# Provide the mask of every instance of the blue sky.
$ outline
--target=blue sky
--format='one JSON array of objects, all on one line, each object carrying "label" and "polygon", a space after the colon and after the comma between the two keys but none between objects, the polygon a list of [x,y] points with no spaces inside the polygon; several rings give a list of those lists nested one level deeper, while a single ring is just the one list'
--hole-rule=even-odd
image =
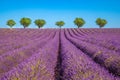
[{"label": "blue sky", "polygon": [[[98,28],[98,27],[95,22],[96,18],[100,17],[101,18],[105,19],[109,22],[107,23],[109,24],[105,25],[105,28],[120,28],[120,0],[98,0],[100,1],[94,0],[1,0],[0,3],[0,27],[3,28],[10,28],[6,25],[6,21],[9,19],[14,19],[16,22],[17,23],[16,26],[13,27],[18,28],[22,28],[22,27],[19,22],[22,17],[28,17],[32,19],[32,22],[34,22],[35,19],[45,19],[47,23],[44,27],[45,28],[57,28],[57,26],[55,24],[56,21],[62,20],[66,23],[64,27],[65,28],[73,28],[78,27],[74,25],[73,21],[76,17],[80,17],[84,19],[86,22],[86,24],[82,27],[85,28]],[[37,28],[34,23],[33,23],[28,27],[33,28]]]}]

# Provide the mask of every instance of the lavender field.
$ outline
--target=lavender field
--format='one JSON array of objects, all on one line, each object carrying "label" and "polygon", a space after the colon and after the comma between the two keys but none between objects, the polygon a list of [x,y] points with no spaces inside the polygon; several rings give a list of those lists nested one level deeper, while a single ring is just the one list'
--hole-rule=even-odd
[{"label": "lavender field", "polygon": [[120,29],[82,29],[84,28],[80,29],[68,28],[70,29],[0,29],[0,80],[120,80]]}]

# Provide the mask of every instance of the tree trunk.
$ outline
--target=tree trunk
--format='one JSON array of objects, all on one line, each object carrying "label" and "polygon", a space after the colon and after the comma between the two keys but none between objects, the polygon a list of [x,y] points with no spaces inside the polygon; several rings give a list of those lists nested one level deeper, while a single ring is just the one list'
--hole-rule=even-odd
[{"label": "tree trunk", "polygon": [[24,25],[24,30],[26,28]]},{"label": "tree trunk", "polygon": [[12,30],[12,27],[9,29]]},{"label": "tree trunk", "polygon": [[100,26],[100,30],[102,27],[103,26]]},{"label": "tree trunk", "polygon": [[38,26],[39,28],[40,30],[40,26]]}]

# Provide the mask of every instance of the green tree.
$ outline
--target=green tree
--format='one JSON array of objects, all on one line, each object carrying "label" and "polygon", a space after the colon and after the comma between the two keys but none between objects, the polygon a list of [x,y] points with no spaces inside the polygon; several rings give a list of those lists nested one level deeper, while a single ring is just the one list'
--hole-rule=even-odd
[{"label": "green tree", "polygon": [[107,23],[108,22],[104,19],[98,18],[96,20],[96,24],[99,25],[100,28],[104,27]]},{"label": "green tree", "polygon": [[65,25],[65,22],[63,21],[58,21],[54,24],[56,25],[60,27],[60,28]]},{"label": "green tree", "polygon": [[40,28],[43,27],[46,23],[46,21],[42,19],[38,19],[33,22]]},{"label": "green tree", "polygon": [[8,20],[6,24],[11,27],[9,28],[12,28],[16,23],[14,20],[10,19],[11,20]]},{"label": "green tree", "polygon": [[83,26],[85,23],[85,21],[81,18],[77,18],[74,20],[74,24],[78,26],[78,28]]},{"label": "green tree", "polygon": [[31,19],[29,18],[24,18],[26,17],[22,18],[20,21],[20,24],[24,26],[24,28],[28,27],[31,23]]}]

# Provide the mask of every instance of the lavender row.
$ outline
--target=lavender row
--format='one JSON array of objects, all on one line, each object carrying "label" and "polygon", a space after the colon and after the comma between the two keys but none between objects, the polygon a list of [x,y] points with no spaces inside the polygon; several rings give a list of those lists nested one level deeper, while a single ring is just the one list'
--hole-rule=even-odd
[{"label": "lavender row", "polygon": [[[4,37],[2,38],[3,39],[2,41],[0,40],[0,43],[1,43],[0,48],[6,47],[5,46],[11,46],[11,45],[16,45],[17,43],[18,45],[24,42],[25,43],[32,39],[38,38],[41,35],[41,32],[42,32],[42,35],[44,35],[45,34],[46,30],[43,31],[43,30],[38,30],[38,31],[34,32],[34,30],[31,30],[31,33],[29,33],[28,31],[25,30],[21,30],[14,33],[8,33],[8,34],[6,34],[6,38],[4,38]],[[24,31],[23,34],[22,31]],[[8,35],[11,34],[11,36]],[[21,32],[20,34],[19,32]],[[2,35],[3,37],[4,35]],[[48,32],[48,29],[47,32]],[[19,46],[16,46],[19,47]],[[25,31],[26,31],[26,32]],[[25,32],[25,33],[24,32]],[[32,32],[33,32],[33,33]],[[32,34],[31,33],[32,33]],[[19,42],[18,41],[19,41]]]},{"label": "lavender row", "polygon": [[38,51],[40,52],[36,54],[32,56],[32,57],[18,65],[18,67],[14,68],[10,71],[8,72],[0,78],[2,80],[16,80],[14,79],[21,80],[55,80],[54,73],[54,69],[56,66],[57,59],[59,46],[59,33],[58,31],[55,37],[54,37],[52,41],[51,41],[43,48]]},{"label": "lavender row", "polygon": [[92,44],[81,41],[77,39],[71,37],[67,30],[65,31],[68,39],[80,49],[85,53],[93,58],[96,62],[101,64],[101,65],[105,67],[115,74],[119,76],[120,74],[120,55],[113,53],[112,53],[109,51],[105,49]]},{"label": "lavender row", "polygon": [[[107,37],[105,36],[106,34],[103,33],[102,32],[103,36],[100,38],[97,37],[100,35],[97,31],[96,33],[92,33],[88,35],[84,35],[79,29],[75,29],[75,31],[74,32],[76,32],[77,35],[80,36],[80,37],[83,36],[83,37],[87,38],[87,39],[90,38],[92,42],[93,41],[94,42],[96,40],[100,42],[109,43],[112,45],[113,42],[115,42],[118,38],[119,37],[120,40],[120,37],[119,37],[120,36],[115,34],[115,33],[112,33],[110,34],[110,32],[107,33],[110,34],[108,37],[112,39],[108,40],[105,39]],[[113,44],[114,45],[120,47],[120,45],[117,45],[120,44],[119,42],[117,44]],[[116,35],[116,39],[111,37],[113,35],[115,36]],[[93,31],[90,29],[91,31]],[[120,32],[118,34],[120,34]],[[102,45],[104,45],[103,43]],[[113,34],[111,35],[111,34]],[[113,39],[115,39],[113,40]],[[98,30],[99,31],[99,30]],[[106,30],[107,31],[107,30]],[[87,33],[87,32],[86,32]]]},{"label": "lavender row", "polygon": [[[17,41],[17,40],[21,41],[25,41],[30,39],[35,37],[39,35],[37,34],[42,35],[40,34],[44,32],[45,34],[45,31],[40,32],[42,31],[38,32],[39,31],[34,32],[34,30],[32,34],[31,34],[26,31],[27,33],[22,33],[22,30],[21,33],[17,32],[13,33],[9,33],[5,35],[0,35],[3,37],[0,39],[3,39],[3,41],[0,40],[1,45],[0,46],[1,47],[3,43],[4,45],[8,43],[13,43]],[[11,34],[11,36],[8,35]],[[25,35],[27,34],[28,36]],[[5,36],[6,36],[6,37],[5,38]],[[30,38],[30,37],[31,37],[32,38]]]},{"label": "lavender row", "polygon": [[[101,30],[97,30],[99,31],[95,33],[92,32],[92,33],[85,32],[83,33],[84,30],[80,29],[76,29],[78,31],[79,30],[79,32],[85,36],[88,36],[93,37],[97,39],[102,40],[114,41],[115,43],[116,40],[120,40],[119,33],[120,35],[120,28],[119,30],[118,28],[119,32],[115,33],[116,32],[111,32],[108,30],[105,31],[107,32],[100,32],[102,33],[98,32],[101,31]],[[93,29],[88,29],[89,31]],[[111,30],[112,30],[112,29],[111,28]],[[113,31],[114,31],[114,30],[113,29]],[[86,33],[86,34],[85,35],[85,33]],[[104,37],[104,38],[103,39],[103,37]],[[118,41],[118,43],[119,43],[119,42]]]},{"label": "lavender row", "polygon": [[[119,33],[120,35],[120,29],[116,30],[112,29],[106,29],[108,30],[104,29],[106,30],[102,32],[98,32],[103,30],[96,30],[96,32],[89,33],[89,34],[86,32],[87,35],[85,35],[86,34],[81,32],[85,30],[84,28],[84,30],[80,29],[76,29],[76,31],[77,31],[81,34],[83,34],[85,36],[89,37],[89,36],[93,38],[96,38],[98,40],[105,40],[111,42],[115,42],[119,44],[120,44],[119,42],[120,38]],[[93,29],[86,29],[90,31]],[[110,32],[110,30],[111,30],[111,31]],[[113,32],[112,33],[112,31],[113,31]]]},{"label": "lavender row", "polygon": [[[13,39],[10,40],[9,38],[5,39],[8,41],[4,43],[2,42],[0,46],[1,46],[0,49],[1,47],[0,54],[1,54],[10,50],[11,50],[12,47],[12,49],[17,48],[17,49],[30,43],[30,41],[34,41],[32,40],[38,38],[40,37],[46,33],[48,32],[48,29],[47,31],[43,31],[45,32],[41,34],[39,33],[35,33],[37,34],[33,33],[36,35],[33,35],[32,39],[30,38],[26,38],[26,36],[22,35],[24,36],[20,37],[18,36],[17,38]],[[35,38],[33,37],[35,36],[37,35],[37,37]],[[34,30],[33,31],[34,33]],[[50,29],[49,31],[50,32]],[[38,31],[37,30],[37,32],[38,32]],[[12,33],[11,32],[11,34],[12,34]],[[16,32],[16,34],[17,34],[17,33]],[[21,32],[21,34],[22,34],[22,33]],[[29,35],[30,37],[30,34]],[[13,36],[14,36],[14,35],[13,34]],[[18,43],[18,41],[19,41],[19,42]],[[2,46],[3,46],[3,47],[2,48]]]},{"label": "lavender row", "polygon": [[[42,40],[43,39],[47,37],[45,36],[49,36],[47,35],[51,32],[47,32],[47,34],[45,34],[45,32],[41,34],[40,33],[38,37],[34,39],[33,37],[33,39],[25,40],[24,41],[20,40],[15,41],[11,40],[11,41],[15,43],[13,44],[5,45],[2,47],[1,47],[0,51],[0,55],[5,54],[5,52],[12,51],[17,49],[17,50],[23,47],[24,46],[26,46],[36,42],[36,40],[37,42],[39,38],[40,39]],[[9,39],[8,40],[9,42]],[[39,41],[40,41],[41,40],[39,40]],[[18,43],[18,41],[19,41],[19,42]],[[3,44],[4,44],[4,43],[3,42]]]},{"label": "lavender row", "polygon": [[36,43],[33,43],[27,46],[21,48],[17,50],[6,53],[4,56],[0,56],[0,62],[1,60],[0,67],[0,72],[1,74],[5,72],[10,70],[11,68],[12,70],[12,67],[16,66],[21,62],[25,60],[31,56],[35,53],[37,53],[40,48],[44,47],[44,46],[47,42],[49,40],[53,38],[55,33],[56,32],[53,33],[52,31],[51,35],[40,41],[39,42],[40,39],[37,40],[39,41],[36,41]]},{"label": "lavender row", "polygon": [[[41,37],[36,39],[35,41],[35,39],[31,39],[28,41],[29,40],[22,41],[18,40],[15,42],[14,43],[14,44],[9,45],[11,44],[3,46],[0,51],[0,55],[2,55],[7,54],[4,52],[9,52],[15,50],[21,49],[22,47],[27,46],[33,43],[36,43],[34,42],[39,40],[37,39],[42,39],[44,35],[42,36]],[[18,41],[19,41],[19,42],[18,43]]]},{"label": "lavender row", "polygon": [[62,53],[61,51],[62,60],[62,64],[63,74],[62,80],[119,80],[119,78],[115,77],[106,70],[105,69],[101,67],[97,64],[90,58],[83,53],[83,52],[76,48],[73,44],[69,42],[70,41],[66,39],[65,36],[64,31],[62,31],[61,34],[61,45],[62,51],[61,49]]},{"label": "lavender row", "polygon": [[[50,32],[52,33],[47,33],[44,35],[38,38],[31,40],[28,45],[22,47],[18,49],[16,49],[12,51],[10,51],[0,56],[1,57],[0,60],[2,57],[3,59],[5,55],[5,57],[8,55],[12,55],[10,53],[14,54],[12,53],[14,52],[18,52],[23,50],[27,50],[33,48],[38,45],[42,46],[48,41],[46,40],[50,40],[48,39],[52,38],[52,35],[53,37],[55,32]],[[49,37],[46,37],[47,36]],[[33,46],[33,44],[34,44],[34,45]],[[40,45],[40,44],[41,44],[42,45]]]},{"label": "lavender row", "polygon": [[[28,42],[29,40],[31,40],[30,38],[27,38],[26,36],[23,35],[22,37],[18,35],[16,37],[13,35],[14,36],[14,38],[13,37],[7,38],[7,39],[3,38],[4,40],[8,40],[5,43],[3,42],[1,43],[0,48],[4,48],[8,46],[11,46],[11,47],[15,45],[20,45],[21,43],[25,43]],[[13,34],[11,33],[11,34]],[[17,34],[17,33],[16,34]],[[21,33],[22,34],[22,33]],[[18,42],[19,41],[19,42]],[[12,46],[11,45],[12,45]]]},{"label": "lavender row", "polygon": [[[94,45],[105,48],[110,51],[115,53],[116,52],[118,55],[120,51],[120,47],[119,46],[116,46],[115,45],[113,46],[113,45],[111,45],[110,43],[107,43],[107,44],[102,44],[102,42],[98,40],[96,41],[94,38],[90,38],[90,36],[87,37],[84,37],[84,36],[77,36],[76,33],[73,33],[73,31],[71,29],[68,29],[69,33],[73,37],[80,40],[88,43],[94,44]],[[75,31],[74,31],[75,32]],[[115,52],[114,51],[115,51]]]},{"label": "lavender row", "polygon": [[91,29],[87,28],[89,29],[75,29],[81,32],[87,33],[86,34],[86,35],[99,33],[100,34],[110,34],[117,33],[115,34],[119,33],[118,34],[120,33],[120,29],[96,29],[92,28],[94,29],[90,28]]}]

